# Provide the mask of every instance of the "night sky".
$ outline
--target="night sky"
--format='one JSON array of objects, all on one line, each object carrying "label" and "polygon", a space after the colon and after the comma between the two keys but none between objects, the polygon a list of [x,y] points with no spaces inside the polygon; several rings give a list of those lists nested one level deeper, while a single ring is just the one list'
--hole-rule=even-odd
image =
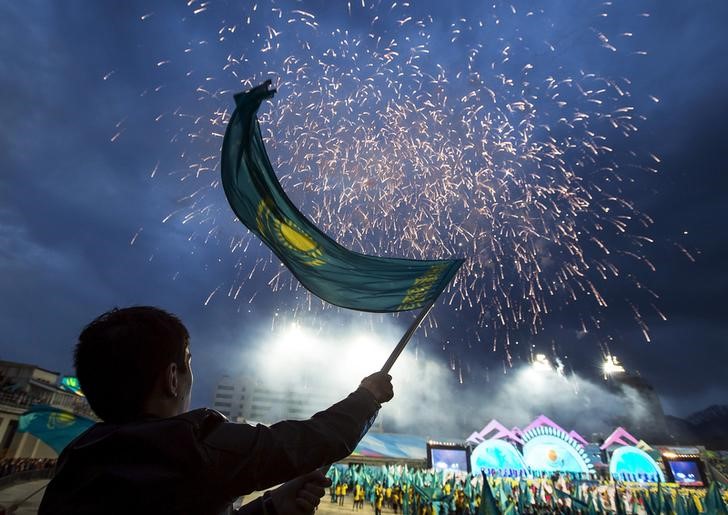
[{"label": "night sky", "polygon": [[[233,221],[220,187],[206,193],[219,221],[197,229],[177,215],[162,223],[167,215],[190,204],[181,199],[196,189],[184,179],[188,163],[184,144],[169,143],[190,121],[167,116],[157,123],[154,118],[177,107],[198,114],[214,103],[200,103],[194,87],[212,75],[215,90],[239,91],[241,84],[221,71],[226,54],[216,43],[221,13],[242,21],[255,2],[210,1],[212,13],[195,13],[184,3],[71,1],[6,2],[0,9],[0,150],[3,160],[0,193],[0,356],[70,374],[72,346],[83,325],[110,307],[137,304],[158,305],[181,316],[192,335],[196,385],[193,400],[197,406],[209,403],[219,373],[238,368],[237,357],[295,303],[288,291],[270,291],[270,274],[254,274],[237,301],[226,294],[236,270],[227,245],[231,235],[245,230]],[[727,218],[724,125],[728,115],[727,2],[720,0],[699,1],[615,1],[604,32],[614,34],[634,29],[630,47],[644,49],[648,54],[600,60],[609,50],[595,51],[589,28],[597,2],[544,2],[543,6],[562,32],[558,59],[596,69],[605,75],[630,78],[635,111],[646,117],[626,150],[659,155],[658,174],[637,174],[635,183],[624,186],[622,195],[655,221],[647,233],[654,241],[648,252],[656,271],[636,262],[621,265],[621,276],[634,276],[661,297],[655,301],[668,320],[655,316],[648,302],[637,301],[648,322],[651,342],[646,342],[617,282],[602,289],[611,306],[600,335],[580,332],[579,305],[560,306],[546,317],[540,334],[517,330],[510,336],[514,366],[526,361],[531,348],[565,357],[569,368],[585,376],[596,376],[604,343],[632,370],[637,370],[656,387],[669,414],[685,415],[728,399],[728,325]],[[469,363],[464,389],[477,390],[484,372],[503,375],[503,341],[493,353],[490,340],[475,344],[476,322],[441,305],[436,311],[439,328],[416,342],[434,361]],[[453,49],[437,22],[476,15],[476,2],[417,2],[413,12],[433,15],[431,58],[447,63]],[[285,2],[286,6],[316,13],[321,25],[367,31],[368,19],[347,14],[346,2]],[[345,325],[349,315],[328,311],[318,320]],[[536,53],[533,62],[546,67],[556,58]],[[232,106],[231,94],[216,99],[221,108]],[[249,259],[269,255],[255,244]],[[220,151],[218,139],[207,148],[210,154]],[[222,228],[206,240],[206,234],[216,223]],[[243,52],[247,41],[240,35],[237,43]],[[222,289],[205,304],[211,291]]]}]

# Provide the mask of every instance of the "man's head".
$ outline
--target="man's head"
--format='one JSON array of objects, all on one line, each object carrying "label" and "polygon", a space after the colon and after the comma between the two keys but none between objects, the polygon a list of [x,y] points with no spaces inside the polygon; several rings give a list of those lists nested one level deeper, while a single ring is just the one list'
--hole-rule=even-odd
[{"label": "man's head", "polygon": [[84,328],[75,349],[75,367],[81,388],[95,413],[106,422],[123,423],[136,419],[141,415],[173,416],[188,410],[192,381],[192,372],[190,367],[189,334],[182,322],[175,316],[155,307],[139,306],[112,310],[101,315]]}]

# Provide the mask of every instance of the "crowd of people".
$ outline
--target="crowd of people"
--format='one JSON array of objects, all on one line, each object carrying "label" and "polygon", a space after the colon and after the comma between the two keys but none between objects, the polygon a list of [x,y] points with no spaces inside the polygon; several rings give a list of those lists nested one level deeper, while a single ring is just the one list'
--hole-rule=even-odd
[{"label": "crowd of people", "polygon": [[6,458],[4,459],[0,459],[0,478],[13,474],[33,470],[40,470],[49,469],[55,467],[56,459],[43,459],[21,458]]},{"label": "crowd of people", "polygon": [[437,472],[410,468],[403,466],[387,466],[377,467],[360,465],[342,466],[331,467],[328,476],[331,480],[330,501],[342,506],[351,505],[354,511],[364,509],[366,503],[378,515],[386,508],[391,512],[406,515],[474,515],[478,513],[522,515],[547,514],[580,515],[605,513],[644,514],[661,513],[678,515],[709,514],[728,514],[725,507],[728,490],[714,482],[709,489],[683,488],[676,484],[621,482],[598,480],[586,480],[573,476],[560,474],[531,478],[490,477],[460,473]]}]

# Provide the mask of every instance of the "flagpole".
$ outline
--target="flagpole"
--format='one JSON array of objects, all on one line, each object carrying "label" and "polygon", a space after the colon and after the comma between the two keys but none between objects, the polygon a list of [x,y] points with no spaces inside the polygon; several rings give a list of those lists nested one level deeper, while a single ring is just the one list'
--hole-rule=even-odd
[{"label": "flagpole", "polygon": [[382,372],[389,373],[395,362],[415,332],[432,309],[439,296],[438,296],[429,303],[430,304],[425,305],[417,316],[413,321],[388,358],[381,370]]},{"label": "flagpole", "polygon": [[[402,352],[414,333],[432,309],[439,296],[432,300],[429,304],[425,305],[417,316],[413,321],[388,358],[381,371],[388,374],[397,359]],[[326,465],[317,469],[325,476],[328,472],[331,466],[331,465]]]}]

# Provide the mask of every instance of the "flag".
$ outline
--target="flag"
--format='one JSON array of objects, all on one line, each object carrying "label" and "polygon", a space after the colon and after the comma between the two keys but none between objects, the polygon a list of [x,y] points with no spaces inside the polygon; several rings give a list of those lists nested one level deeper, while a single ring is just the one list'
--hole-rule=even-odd
[{"label": "flag", "polygon": [[655,503],[651,492],[647,492],[643,497],[643,505],[647,514],[648,515],[659,515],[658,507]]},{"label": "flag", "polygon": [[463,488],[464,494],[468,499],[472,499],[473,498],[472,477],[469,475],[465,478],[465,482]]},{"label": "flag", "polygon": [[276,176],[266,152],[256,115],[262,101],[271,98],[275,92],[269,82],[235,96],[236,108],[230,119],[223,142],[221,166],[223,187],[229,204],[241,222],[267,245],[288,268],[304,287],[325,301],[341,307],[370,312],[395,312],[422,308],[435,300],[449,283],[462,264],[462,259],[440,260],[418,260],[371,256],[347,250],[323,233],[297,209],[285,193]]},{"label": "flag", "polygon": [[528,488],[527,482],[524,480],[519,480],[518,507],[518,512],[523,514],[526,510],[526,506],[530,504],[528,501],[528,496],[527,492]]},{"label": "flag", "polygon": [[497,505],[487,477],[483,474],[483,482],[480,506],[477,515],[500,515],[501,513]]},{"label": "flag", "polygon": [[44,405],[36,405],[19,417],[18,432],[27,432],[39,439],[59,454],[73,440],[95,424],[93,420],[56,408]]},{"label": "flag", "polygon": [[441,489],[435,488],[433,492],[430,500],[432,504],[433,512],[438,515],[443,514],[447,515],[453,496],[451,495],[446,495]]},{"label": "flag", "polygon": [[615,505],[616,515],[626,515],[626,512],[624,503],[624,499],[626,494],[624,495],[620,492],[617,486],[615,484],[614,495],[614,501]]},{"label": "flag", "polygon": [[676,499],[675,506],[676,510],[676,515],[688,515],[688,509],[687,504],[685,499],[683,495],[678,495]]},{"label": "flag", "polygon": [[590,515],[595,515],[597,512],[594,506],[594,502],[592,493],[593,492],[589,491],[586,503],[587,503],[587,514]]},{"label": "flag", "polygon": [[498,488],[498,499],[501,509],[505,509],[508,503],[508,496],[505,485],[507,480],[502,478],[497,484]]},{"label": "flag", "polygon": [[452,473],[452,475],[449,481],[449,493],[455,494],[456,488],[456,482],[455,473]]},{"label": "flag", "polygon": [[718,515],[728,515],[728,510],[721,494],[720,489],[717,483],[714,480],[710,485],[706,494],[704,502],[705,508],[707,513]]},{"label": "flag", "polygon": [[332,480],[332,488],[334,488],[340,483],[341,479],[341,473],[338,467],[334,465],[334,466],[330,467],[325,476]]},{"label": "flag", "polygon": [[415,474],[414,481],[414,486],[418,486],[420,487],[424,486],[423,474],[422,474],[421,470],[417,470]]},{"label": "flag", "polygon": [[[657,487],[657,491],[653,498],[656,501],[652,504],[656,512],[661,515],[663,511],[664,505],[664,497],[662,487],[662,482],[658,480]],[[653,493],[650,491],[651,495]]]},{"label": "flag", "polygon": [[554,493],[559,497],[563,499],[567,499],[571,500],[572,506],[573,509],[580,508],[580,509],[589,508],[587,503],[564,491],[554,487]]},{"label": "flag", "polygon": [[697,506],[694,495],[690,494],[689,493],[686,501],[687,509],[689,515],[698,515],[703,510]]},{"label": "flag", "polygon": [[630,497],[632,507],[631,508],[631,515],[637,515],[641,497],[640,496],[638,491],[632,491],[631,494],[631,499]]},{"label": "flag", "polygon": [[674,510],[673,502],[672,491],[668,489],[663,492],[662,499],[662,510],[665,515],[674,515],[675,508]]}]

